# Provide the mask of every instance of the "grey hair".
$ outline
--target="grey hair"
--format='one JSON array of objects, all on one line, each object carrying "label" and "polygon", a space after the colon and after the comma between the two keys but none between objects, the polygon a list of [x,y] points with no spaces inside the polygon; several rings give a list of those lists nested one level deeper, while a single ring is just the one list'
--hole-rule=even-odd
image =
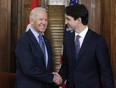
[{"label": "grey hair", "polygon": [[40,7],[37,7],[31,10],[29,18],[30,20],[35,18],[36,13],[39,11],[43,11],[47,12],[48,11],[44,8]]}]

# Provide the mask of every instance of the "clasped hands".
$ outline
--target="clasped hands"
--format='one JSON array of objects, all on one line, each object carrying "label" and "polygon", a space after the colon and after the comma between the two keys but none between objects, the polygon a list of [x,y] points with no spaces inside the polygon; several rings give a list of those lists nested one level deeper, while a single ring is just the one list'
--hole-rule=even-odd
[{"label": "clasped hands", "polygon": [[53,82],[57,84],[57,85],[61,85],[62,81],[62,79],[60,75],[56,72],[51,73],[54,75],[53,80]]}]

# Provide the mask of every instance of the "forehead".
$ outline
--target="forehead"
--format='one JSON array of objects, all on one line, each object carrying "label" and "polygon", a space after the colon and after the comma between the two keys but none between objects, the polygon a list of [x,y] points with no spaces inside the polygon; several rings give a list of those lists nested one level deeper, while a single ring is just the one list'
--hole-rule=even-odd
[{"label": "forehead", "polygon": [[39,17],[47,17],[47,12],[45,11],[37,11],[36,16]]}]

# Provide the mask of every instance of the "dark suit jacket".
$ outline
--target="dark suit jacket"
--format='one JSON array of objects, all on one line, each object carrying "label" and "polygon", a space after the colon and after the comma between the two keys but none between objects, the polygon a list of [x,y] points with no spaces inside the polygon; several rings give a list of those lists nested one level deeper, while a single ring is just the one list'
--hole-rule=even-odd
[{"label": "dark suit jacket", "polygon": [[66,88],[73,88],[74,85],[75,87],[76,88],[114,88],[112,73],[111,68],[110,62],[110,58],[108,53],[108,49],[105,41],[103,37],[94,32],[89,29],[86,35],[80,50],[77,60],[76,60],[74,39],[75,37],[75,33],[72,33],[64,37],[64,41],[63,56],[63,64],[60,69],[59,74],[62,76],[63,80],[67,80],[66,84]]},{"label": "dark suit jacket", "polygon": [[53,79],[53,75],[51,74],[52,72],[52,67],[51,50],[50,43],[46,37],[44,37],[45,43],[47,48],[48,54],[48,65],[46,69],[46,67],[44,59],[44,56],[36,39],[30,30],[27,32],[26,32],[19,38],[16,49],[16,62],[17,66],[16,75],[16,88],[52,88],[51,85]]}]

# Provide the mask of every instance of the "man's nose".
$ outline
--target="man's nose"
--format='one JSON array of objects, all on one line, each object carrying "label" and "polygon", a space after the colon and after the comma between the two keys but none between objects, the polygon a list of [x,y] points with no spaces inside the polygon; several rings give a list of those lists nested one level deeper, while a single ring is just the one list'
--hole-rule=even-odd
[{"label": "man's nose", "polygon": [[65,20],[65,26],[67,24],[67,20]]},{"label": "man's nose", "polygon": [[42,23],[45,24],[46,24],[47,21],[46,20],[42,20]]}]

